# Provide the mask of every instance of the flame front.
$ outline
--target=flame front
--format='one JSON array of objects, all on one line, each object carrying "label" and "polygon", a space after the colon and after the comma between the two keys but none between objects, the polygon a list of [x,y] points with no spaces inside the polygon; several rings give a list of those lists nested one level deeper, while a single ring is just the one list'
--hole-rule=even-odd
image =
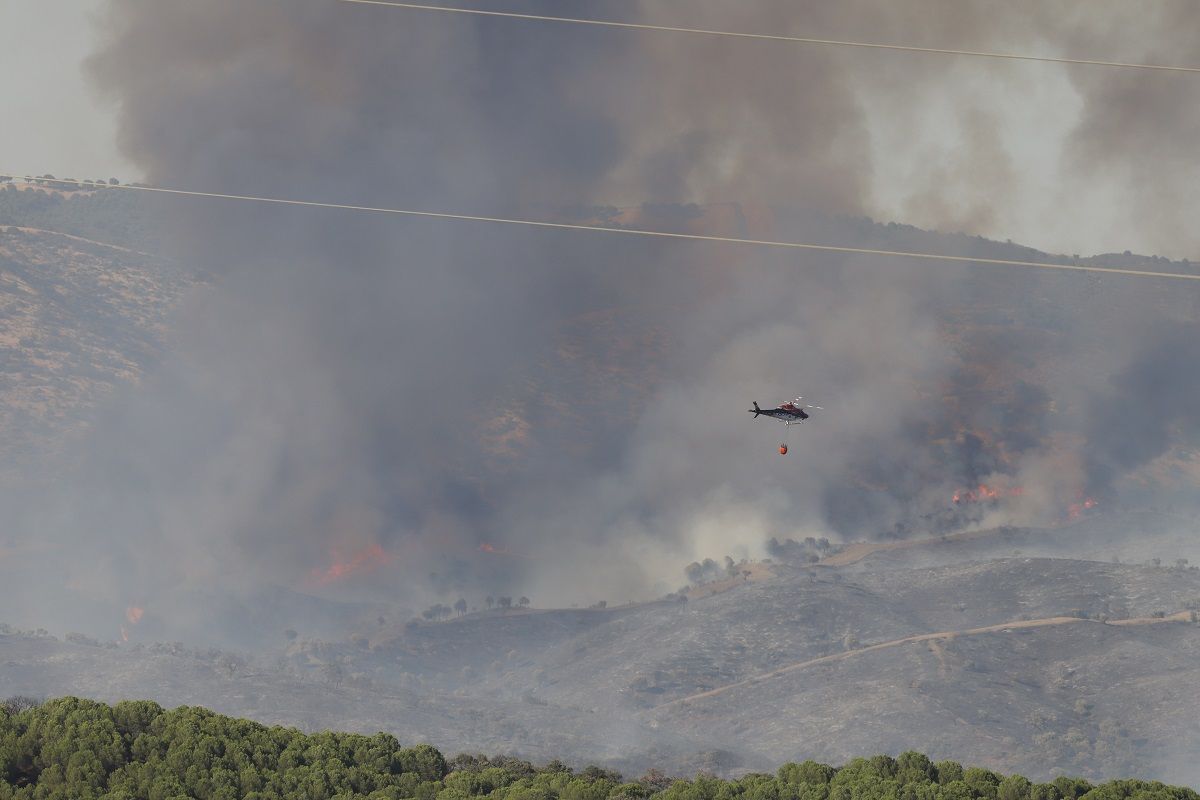
[{"label": "flame front", "polygon": [[1021,487],[1011,487],[1007,489],[1001,489],[989,486],[984,483],[975,488],[956,491],[951,500],[955,504],[983,502],[997,500],[1003,497],[1021,497],[1025,490]]},{"label": "flame front", "polygon": [[[956,490],[952,497],[953,505],[960,505],[982,503],[999,504],[1003,499],[1024,497],[1027,493],[1025,487],[1017,486],[1005,488],[981,483],[976,488]],[[1076,499],[1072,502],[1059,505],[1055,515],[1058,521],[1077,521],[1088,511],[1098,506],[1099,500],[1080,491],[1074,495]]]},{"label": "flame front", "polygon": [[1085,511],[1092,509],[1098,505],[1098,501],[1094,498],[1090,497],[1086,497],[1080,501],[1069,505],[1067,513],[1068,520],[1073,521],[1079,519]]},{"label": "flame front", "polygon": [[129,606],[125,612],[125,618],[130,625],[136,625],[140,622],[144,615],[144,609],[137,606]]},{"label": "flame front", "polygon": [[313,569],[310,576],[313,583],[322,587],[357,574],[367,573],[391,563],[393,557],[378,544],[373,544],[345,559],[336,547],[331,548],[331,563],[326,569]]}]

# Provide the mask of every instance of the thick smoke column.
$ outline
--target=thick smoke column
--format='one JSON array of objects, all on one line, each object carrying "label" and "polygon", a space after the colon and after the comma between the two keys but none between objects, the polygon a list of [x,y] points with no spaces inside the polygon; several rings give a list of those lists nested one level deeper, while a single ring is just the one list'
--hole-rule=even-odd
[{"label": "thick smoke column", "polygon": [[[838,361],[836,386],[866,382],[877,390],[926,367],[930,341],[906,287],[914,270],[900,269],[883,285],[865,272],[810,271],[799,291],[800,266],[791,258],[589,237],[245,208],[200,202],[174,208],[176,245],[218,277],[211,294],[194,305],[178,359],[141,395],[148,408],[103,425],[99,453],[122,452],[121,463],[104,465],[100,495],[138,489],[118,505],[146,509],[112,536],[144,573],[157,574],[175,553],[185,553],[190,579],[288,580],[290,575],[339,574],[377,544],[390,555],[377,583],[403,576],[401,595],[441,588],[461,592],[532,580],[539,595],[645,592],[646,575],[691,559],[697,526],[712,530],[710,547],[754,547],[812,490],[754,477],[761,468],[747,452],[739,464],[718,456],[739,432],[711,424],[747,402],[746,391],[785,395],[797,373],[819,386],[824,362]],[[786,57],[807,76],[802,87],[769,78],[776,54],[718,43],[666,43],[585,30],[561,30],[309,2],[112,4],[110,44],[94,63],[101,84],[122,100],[122,144],[157,184],[413,207],[527,214],[590,203],[738,199],[780,199],[798,185],[835,212],[861,208],[862,121],[830,53],[813,50]],[[674,343],[661,358],[642,346],[607,359],[612,333],[579,327],[577,358],[549,371],[530,397],[520,389],[576,320],[615,311],[622,336]],[[482,435],[512,407],[535,432],[507,471],[489,461]],[[582,374],[618,367],[640,395],[615,410],[561,376],[573,367]],[[886,311],[864,325],[830,305],[845,295]],[[600,553],[612,565],[587,584],[571,573]],[[568,425],[537,418],[550,402],[568,408]],[[749,512],[739,534],[707,520],[742,518],[729,507]],[[697,71],[679,67],[708,55],[721,62]],[[481,545],[528,558],[485,558]]]},{"label": "thick smoke column", "polygon": [[1109,389],[1093,397],[1089,418],[1091,423],[1085,451],[1090,482],[1099,490],[1108,492],[1119,478],[1149,463],[1178,445],[1194,446],[1200,438],[1200,420],[1196,417],[1200,403],[1200,346],[1195,325],[1157,325],[1126,367],[1111,378]]},{"label": "thick smoke column", "polygon": [[[958,483],[998,470],[1015,473],[1046,432],[1048,399],[1003,347],[989,373],[1015,389],[1005,411],[982,397],[947,411],[940,392],[957,382],[962,360],[940,330],[937,312],[969,298],[980,286],[966,269],[655,242],[178,199],[165,204],[175,252],[215,278],[181,313],[179,344],[160,371],[101,420],[53,515],[33,514],[31,525],[71,553],[68,582],[76,597],[184,620],[182,589],[242,593],[270,584],[404,601],[519,590],[541,602],[619,600],[676,587],[682,565],[699,556],[752,555],[767,539],[833,527],[854,537],[892,533],[946,502]],[[112,1],[95,70],[100,85],[121,104],[121,145],[155,184],[205,190],[485,214],[602,216],[641,203],[755,204],[772,209],[779,237],[847,243],[871,227],[828,216],[870,209],[873,129],[864,104],[905,88],[951,83],[943,62],[857,60],[831,49],[743,46],[738,42],[520,24],[302,0]],[[1002,49],[1034,26],[1016,14],[998,28],[978,4],[937,4],[936,31],[917,30],[893,12],[861,15],[865,4],[779,3],[754,7],[689,2],[672,8],[716,25],[757,31],[804,18],[821,34],[858,28],[860,38]],[[816,395],[831,410],[795,440],[787,470],[772,455],[776,431],[744,418],[750,400],[788,400],[797,390]],[[967,218],[947,207],[945,221],[972,224],[1005,199],[980,192]],[[655,224],[687,226],[687,210],[670,206]],[[999,145],[982,134],[962,144],[985,155]],[[1006,428],[1020,435],[1001,443],[973,432]],[[614,2],[590,10],[628,18],[631,8]],[[513,11],[550,12],[551,3],[516,3]],[[943,164],[941,174],[968,184],[969,173]],[[642,20],[673,10],[641,4]]]}]

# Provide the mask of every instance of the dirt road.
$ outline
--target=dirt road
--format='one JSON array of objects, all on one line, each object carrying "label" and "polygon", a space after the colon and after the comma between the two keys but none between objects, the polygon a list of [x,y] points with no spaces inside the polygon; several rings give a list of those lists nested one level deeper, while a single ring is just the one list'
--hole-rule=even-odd
[{"label": "dirt road", "polygon": [[671,701],[655,707],[655,711],[665,709],[719,695],[726,692],[772,679],[817,665],[842,661],[875,651],[914,643],[944,640],[951,640],[957,637],[1006,632],[1019,629],[1039,628],[1075,624],[1083,624],[1127,626],[1185,622],[1189,621],[1191,612],[1183,611],[1164,617],[1147,617],[1113,620],[1106,622],[1067,616],[1015,621],[969,629],[921,634],[914,635],[792,664],[758,676]]}]

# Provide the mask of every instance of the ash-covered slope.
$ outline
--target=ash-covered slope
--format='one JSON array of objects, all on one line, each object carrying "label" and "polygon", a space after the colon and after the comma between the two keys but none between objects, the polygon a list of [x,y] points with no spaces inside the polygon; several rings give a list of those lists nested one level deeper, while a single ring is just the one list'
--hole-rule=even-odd
[{"label": "ash-covered slope", "polygon": [[[537,660],[537,671],[525,680],[516,675],[519,688],[551,702],[581,704],[588,707],[611,707],[614,703],[629,710],[650,708],[673,699],[728,684],[783,665],[841,649],[848,632],[865,639],[889,638],[897,631],[923,630],[920,622],[905,609],[887,602],[886,598],[828,575],[816,581],[800,575],[786,575],[689,602],[672,604],[594,630],[549,649]],[[517,687],[507,678],[503,690],[514,691]]]},{"label": "ash-covered slope", "polygon": [[437,623],[387,627],[340,642],[298,641],[285,652],[245,660],[163,646],[107,648],[30,636],[0,636],[0,694],[82,694],[108,700],[146,696],[168,705],[191,703],[311,729],[387,730],[410,742],[426,740],[446,750],[508,752],[531,758],[600,761],[632,772],[656,764],[681,772],[702,768],[736,772],[809,757],[838,761],[859,753],[923,748],[940,758],[963,759],[1045,778],[1064,771],[1095,776],[1123,774],[1190,781],[1180,748],[1200,746],[1200,700],[1188,689],[1200,675],[1200,632],[1185,609],[1200,602],[1200,574],[1196,570],[1054,559],[1010,559],[916,568],[888,564],[882,555],[873,563],[841,568],[774,566],[774,574],[686,602],[665,602],[609,609],[490,612]]},{"label": "ash-covered slope", "polygon": [[[683,770],[706,748],[667,731],[654,731],[647,722],[607,710],[595,713],[523,699],[508,701],[472,690],[468,679],[455,691],[440,689],[433,680],[393,670],[372,669],[332,648],[309,648],[302,668],[285,658],[249,658],[217,650],[193,651],[176,644],[136,645],[119,649],[74,637],[64,642],[45,635],[0,633],[0,695],[78,695],[113,702],[123,699],[151,698],[167,707],[196,703],[222,713],[246,716],[265,723],[290,725],[309,731],[336,729],[365,733],[389,731],[405,742],[429,742],[448,752],[512,753],[543,762],[555,759],[612,764],[630,771],[646,769],[656,757]],[[525,669],[522,656],[506,660],[505,670]]]},{"label": "ash-covered slope", "polygon": [[1192,780],[1178,754],[1195,749],[1200,737],[1195,721],[1200,705],[1188,687],[1200,676],[1200,631],[1192,624],[1166,622],[1116,626],[1088,620],[1026,628],[1013,627],[974,634],[964,633],[873,650],[792,670],[771,678],[656,711],[659,726],[682,732],[704,731],[715,740],[741,743],[748,761],[759,765],[774,757],[802,755],[823,758],[870,750],[901,751],[920,741],[932,753],[961,760],[974,757],[991,766],[1020,766],[1039,776],[1063,773],[1107,774],[1122,770]]},{"label": "ash-covered slope", "polygon": [[[482,666],[481,685],[496,693],[588,707],[647,708],[737,682],[798,662],[913,635],[1062,616],[1114,620],[1174,613],[1200,600],[1200,571],[1053,559],[1010,559],[913,569],[883,567],[848,569],[776,567],[776,574],[764,580],[735,585],[729,591],[684,603],[662,603],[607,611],[566,611],[479,615],[434,625],[419,625],[373,645],[372,658],[391,659],[434,680],[472,665]],[[496,658],[514,658],[527,669],[496,669]]]},{"label": "ash-covered slope", "polygon": [[868,570],[852,578],[876,595],[890,598],[896,605],[908,609],[932,630],[952,630],[1048,616],[1067,615],[1099,620],[1118,620],[1174,613],[1200,599],[1200,572],[1193,571],[1056,559],[1017,558],[986,562],[971,562],[922,569]]}]

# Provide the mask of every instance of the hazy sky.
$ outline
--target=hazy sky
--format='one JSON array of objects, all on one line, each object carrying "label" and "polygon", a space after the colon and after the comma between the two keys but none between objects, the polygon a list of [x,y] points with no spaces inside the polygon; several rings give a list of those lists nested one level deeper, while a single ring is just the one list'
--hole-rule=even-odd
[{"label": "hazy sky", "polygon": [[82,62],[96,44],[95,16],[105,4],[104,0],[5,0],[0,5],[0,29],[6,32],[4,43],[0,47],[0,97],[4,98],[5,122],[0,128],[0,170],[85,178],[118,177],[129,181],[136,176],[131,165],[118,154],[115,142],[113,109],[99,101],[83,73]]}]

